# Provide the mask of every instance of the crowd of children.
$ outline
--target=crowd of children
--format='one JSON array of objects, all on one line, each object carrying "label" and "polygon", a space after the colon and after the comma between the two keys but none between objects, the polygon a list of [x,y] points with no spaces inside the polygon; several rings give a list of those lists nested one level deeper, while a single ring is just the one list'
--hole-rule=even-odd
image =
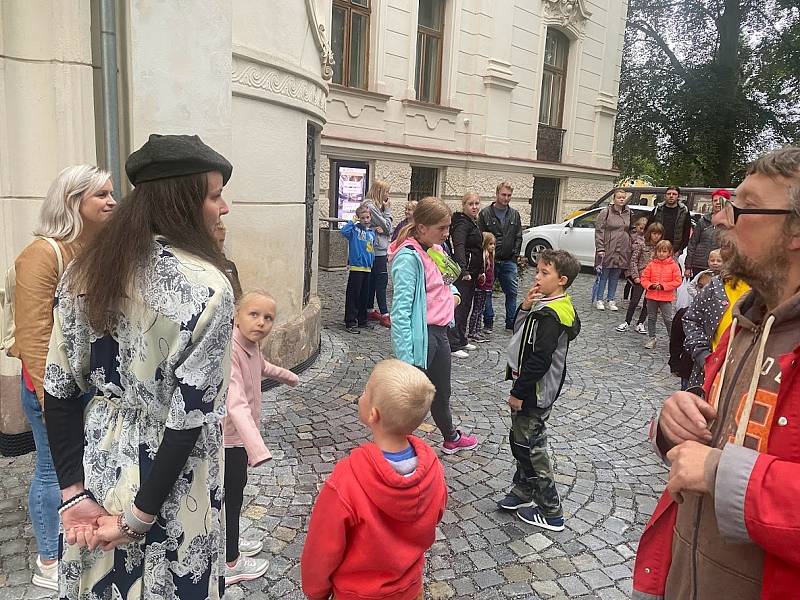
[{"label": "crowd of children", "polygon": [[[452,218],[450,208],[437,197],[407,205],[406,218],[392,234],[386,249],[394,288],[389,320],[394,358],[377,363],[358,402],[358,419],[371,431],[371,438],[340,461],[322,486],[313,510],[301,559],[302,590],[311,600],[375,598],[414,600],[423,597],[424,554],[434,542],[436,528],[444,513],[448,494],[444,470],[433,449],[413,434],[430,412],[443,438],[443,454],[476,448],[478,439],[454,427],[450,406],[451,353],[447,335],[460,296],[454,284],[461,270],[443,249]],[[512,511],[525,523],[551,531],[562,531],[566,524],[547,446],[547,423],[565,380],[570,343],[578,336],[582,324],[567,290],[580,272],[580,262],[566,251],[548,250],[539,255],[535,280],[515,313],[513,332],[508,344],[506,378],[511,381],[509,444],[515,467],[511,490],[496,504],[499,510]],[[632,226],[632,253],[627,272],[632,291],[625,320],[616,330],[628,331],[640,300],[645,297],[636,328],[640,333],[647,319],[648,348],[654,348],[659,314],[670,337],[670,366],[685,390],[702,372],[702,361],[714,346],[736,300],[747,286],[725,275],[719,251],[710,252],[708,270],[700,272],[691,283],[692,304],[673,316],[676,293],[684,279],[661,224],[639,220]],[[296,386],[297,375],[264,362],[257,345],[269,333],[275,318],[275,300],[263,291],[243,293],[236,314],[232,375],[225,426],[225,475],[228,583],[255,578],[266,572],[266,563],[250,557],[262,549],[260,542],[239,539],[238,523],[247,468],[271,458],[258,430],[260,411],[260,377],[269,377]],[[345,320],[348,332],[367,326],[368,278],[374,262],[376,233],[371,227],[372,216],[385,208],[385,204],[360,205],[355,219],[340,230],[349,242],[350,270],[347,283]],[[480,322],[486,297],[492,293],[495,238],[490,233],[482,233],[484,269],[477,281],[468,327],[470,341],[486,341]],[[387,237],[389,219],[382,219],[379,234]],[[380,317],[385,316],[385,300],[378,299]]]}]

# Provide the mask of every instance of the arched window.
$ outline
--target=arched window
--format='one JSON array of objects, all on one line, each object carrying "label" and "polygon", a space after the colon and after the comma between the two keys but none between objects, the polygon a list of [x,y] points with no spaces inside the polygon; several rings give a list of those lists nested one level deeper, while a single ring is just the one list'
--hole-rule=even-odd
[{"label": "arched window", "polygon": [[545,45],[539,122],[552,127],[561,128],[562,124],[569,49],[569,40],[564,34],[553,28],[548,28]]}]

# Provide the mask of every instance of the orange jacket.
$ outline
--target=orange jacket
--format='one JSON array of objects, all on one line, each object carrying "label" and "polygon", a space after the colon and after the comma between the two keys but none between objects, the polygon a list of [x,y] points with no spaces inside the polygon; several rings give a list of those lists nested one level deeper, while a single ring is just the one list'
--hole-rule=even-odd
[{"label": "orange jacket", "polygon": [[[676,299],[676,291],[680,286],[682,282],[682,275],[679,267],[675,260],[670,256],[665,259],[660,259],[654,258],[645,268],[641,276],[641,284],[645,290],[645,297],[656,301],[671,302]],[[663,289],[654,290],[650,288],[651,284],[661,284]]]}]

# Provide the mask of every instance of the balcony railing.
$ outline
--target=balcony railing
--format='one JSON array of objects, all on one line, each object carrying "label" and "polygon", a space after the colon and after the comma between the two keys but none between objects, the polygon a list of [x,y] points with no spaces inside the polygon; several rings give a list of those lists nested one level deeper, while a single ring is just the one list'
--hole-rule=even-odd
[{"label": "balcony railing", "polygon": [[537,146],[537,159],[542,161],[553,162],[561,162],[563,139],[566,130],[545,125],[540,123],[538,127]]}]

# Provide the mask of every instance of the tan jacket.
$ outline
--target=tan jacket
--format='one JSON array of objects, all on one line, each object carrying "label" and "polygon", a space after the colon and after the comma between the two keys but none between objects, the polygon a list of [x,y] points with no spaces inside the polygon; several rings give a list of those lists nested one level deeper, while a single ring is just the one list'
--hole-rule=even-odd
[{"label": "tan jacket", "polygon": [[[36,239],[22,251],[15,261],[16,280],[15,299],[15,342],[9,353],[22,361],[33,383],[39,401],[43,405],[43,380],[48,349],[53,323],[53,310],[55,293],[58,282],[58,260],[55,252],[46,240]],[[66,243],[57,241],[62,251],[64,269],[70,263],[78,249],[77,242]]]}]

